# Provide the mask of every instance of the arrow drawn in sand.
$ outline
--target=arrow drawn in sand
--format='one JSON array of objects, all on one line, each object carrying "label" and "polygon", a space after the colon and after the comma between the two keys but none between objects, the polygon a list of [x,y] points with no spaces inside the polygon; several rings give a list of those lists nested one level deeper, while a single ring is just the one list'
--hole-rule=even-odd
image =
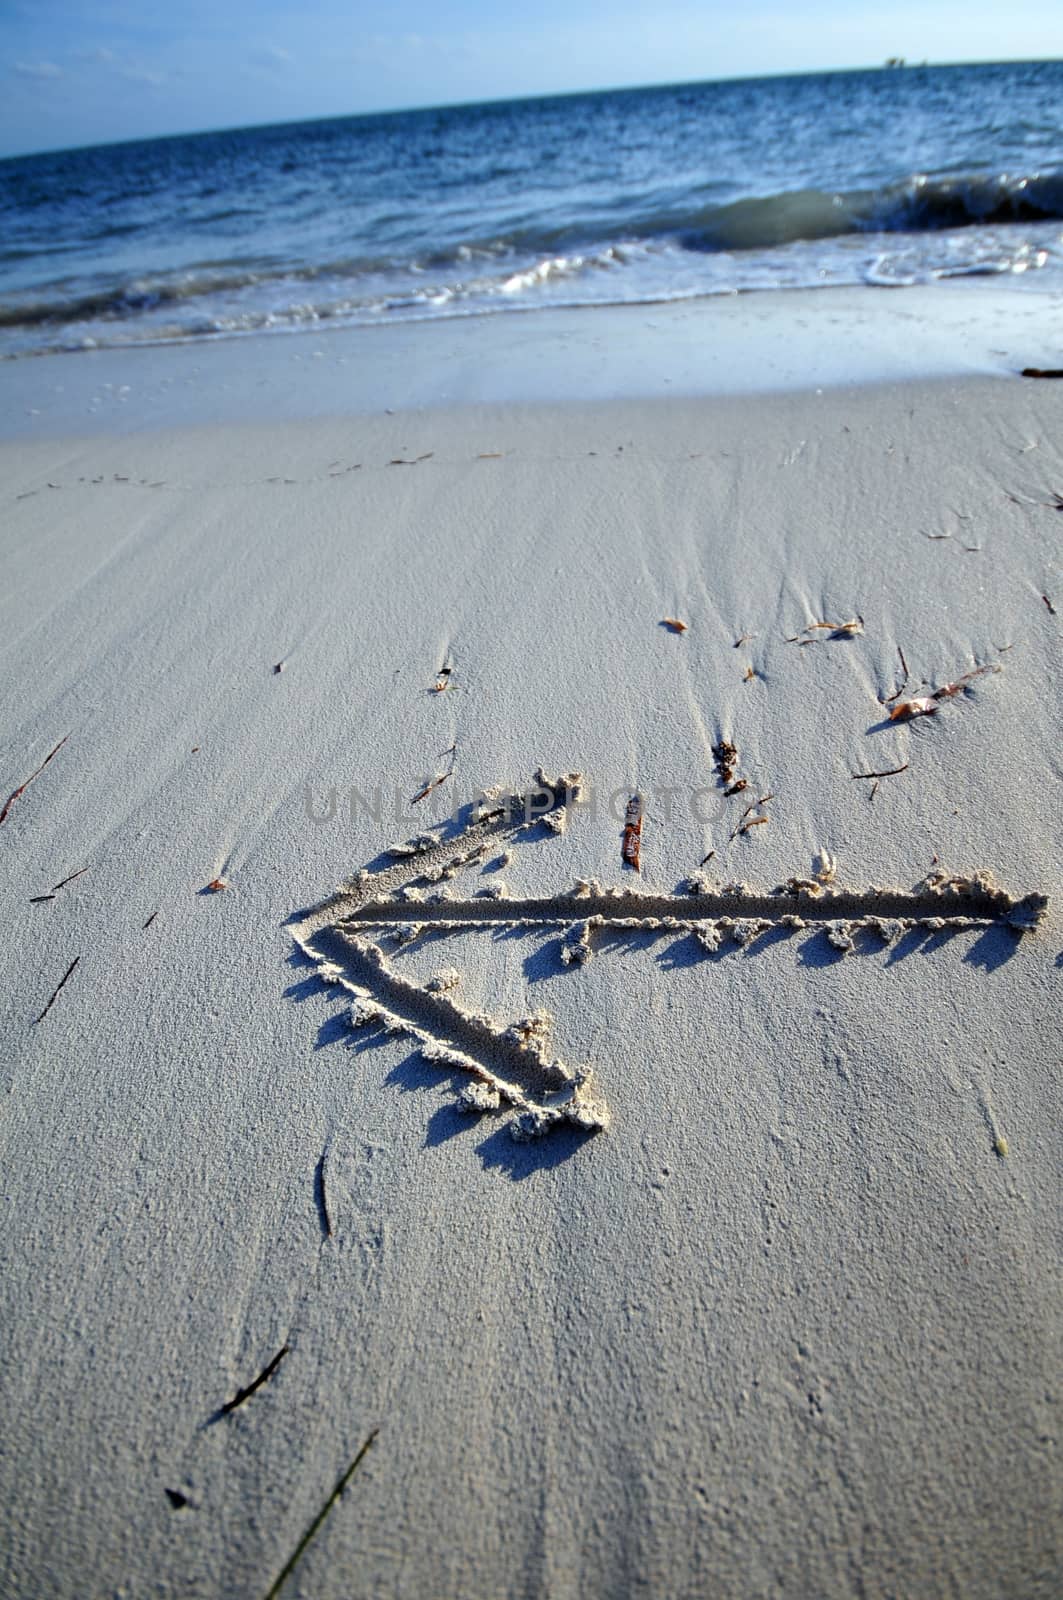
[{"label": "arrow drawn in sand", "polygon": [[370,1022],[415,1039],[425,1060],[459,1069],[470,1077],[459,1102],[472,1113],[512,1106],[511,1134],[529,1140],[565,1123],[591,1132],[609,1127],[610,1111],[590,1065],[569,1066],[549,1049],[549,1020],[539,1013],[508,1026],[458,1005],[442,981],[421,985],[392,967],[377,940],[388,936],[408,942],[422,932],[463,932],[492,927],[564,929],[561,960],[577,967],[592,957],[596,933],[646,930],[692,934],[709,951],[729,941],[744,947],[771,930],[819,927],[841,953],[854,948],[854,936],[864,930],[888,944],[912,927],[933,932],[1002,924],[1021,934],[1038,926],[1048,906],[1043,893],[1014,898],[985,872],[969,877],[931,876],[911,891],[874,887],[856,889],[797,878],[768,891],[733,883],[718,889],[696,874],[678,895],[648,894],[584,881],[547,899],[450,899],[437,887],[480,861],[499,835],[525,832],[579,798],[580,774],[553,779],[539,770],[533,792],[490,798],[472,809],[467,825],[453,838],[430,832],[390,851],[395,863],[372,873],[363,870],[325,901],[293,918],[292,937],[323,979],[352,995],[349,1020],[354,1027]]}]

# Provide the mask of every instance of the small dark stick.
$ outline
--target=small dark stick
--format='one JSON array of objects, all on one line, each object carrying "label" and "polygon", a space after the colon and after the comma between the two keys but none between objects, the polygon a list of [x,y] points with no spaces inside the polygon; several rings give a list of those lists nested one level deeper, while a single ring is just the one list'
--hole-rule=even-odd
[{"label": "small dark stick", "polygon": [[55,892],[31,897],[30,896],[29,903],[40,903],[53,900],[56,898]]},{"label": "small dark stick", "polygon": [[316,1167],[314,1180],[315,1196],[322,1228],[326,1238],[331,1238],[333,1233],[331,1218],[328,1210],[325,1181],[325,1167],[328,1150],[327,1144]]},{"label": "small dark stick", "polygon": [[365,1456],[376,1440],[379,1430],[374,1429],[369,1435],[325,1502],[318,1514],[302,1536],[292,1555],[266,1595],[265,1600],[276,1600],[283,1586],[338,1499],[342,1497],[347,1485]]},{"label": "small dark stick", "polygon": [[40,774],[67,741],[69,734],[61,740],[40,765],[25,782],[13,791],[0,811],[0,825],[6,820],[11,808],[14,803]]},{"label": "small dark stick", "polygon": [[889,704],[900,697],[907,685],[910,676],[908,667],[903,652],[898,645],[898,654],[904,675],[903,681],[893,694],[880,703]]},{"label": "small dark stick", "polygon": [[454,774],[456,759],[456,744],[444,753],[451,757],[450,765],[448,769],[425,784],[410,801],[411,805],[419,803]]},{"label": "small dark stick", "polygon": [[881,771],[857,773],[850,774],[853,779],[879,779],[883,777],[898,774],[908,769],[911,762],[905,762],[904,764],[893,769],[886,769]]},{"label": "small dark stick", "polygon": [[1042,369],[1034,367],[1023,368],[1021,375],[1026,378],[1043,379],[1063,379],[1063,369]]},{"label": "small dark stick", "polygon": [[273,1358],[267,1366],[250,1385],[237,1391],[235,1396],[221,1406],[219,1415],[227,1415],[244,1403],[264,1384],[272,1377],[283,1359],[289,1351],[290,1347],[285,1345]]},{"label": "small dark stick", "polygon": [[1055,606],[1047,594],[1042,594],[1041,598],[1046,606],[1050,614],[1054,616],[1057,614]]},{"label": "small dark stick", "polygon": [[70,977],[80,960],[80,955],[75,957],[41,1013],[36,1017],[34,1025],[40,1024],[54,1003],[59,993]]},{"label": "small dark stick", "polygon": [[90,868],[80,869],[69,875],[53,886],[52,893],[55,894],[58,890],[87,872]]},{"label": "small dark stick", "polygon": [[767,822],[769,818],[759,818],[755,823],[747,823],[746,819],[755,811],[764,806],[775,797],[773,793],[769,793],[750,804],[743,813],[730,836],[731,841],[751,826]]},{"label": "small dark stick", "polygon": [[154,911],[149,917],[143,926],[143,931],[150,927],[158,915],[158,911]]}]

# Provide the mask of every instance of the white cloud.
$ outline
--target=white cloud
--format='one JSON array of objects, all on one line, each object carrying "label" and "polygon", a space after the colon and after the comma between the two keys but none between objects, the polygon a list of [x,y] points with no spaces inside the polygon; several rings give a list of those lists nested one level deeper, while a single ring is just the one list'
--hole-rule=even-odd
[{"label": "white cloud", "polygon": [[249,65],[256,69],[274,72],[283,70],[294,64],[294,59],[289,51],[281,47],[270,44],[258,47],[251,52],[249,58]]},{"label": "white cloud", "polygon": [[103,46],[79,48],[70,52],[71,57],[90,69],[97,68],[109,76],[129,83],[160,88],[167,80],[167,74],[163,71],[149,66],[124,52]]},{"label": "white cloud", "polygon": [[29,62],[18,62],[14,63],[13,70],[19,76],[37,80],[53,80],[63,76],[62,68],[52,61]]},{"label": "white cloud", "polygon": [[155,87],[161,86],[166,80],[165,74],[137,65],[119,66],[118,71],[119,75],[128,82]]}]

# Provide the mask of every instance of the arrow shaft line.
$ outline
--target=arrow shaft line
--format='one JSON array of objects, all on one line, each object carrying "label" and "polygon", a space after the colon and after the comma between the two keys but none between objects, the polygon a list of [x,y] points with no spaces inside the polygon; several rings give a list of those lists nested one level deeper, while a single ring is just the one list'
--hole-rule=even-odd
[{"label": "arrow shaft line", "polygon": [[679,896],[649,895],[586,895],[517,900],[374,901],[349,909],[340,919],[340,926],[413,924],[437,927],[461,924],[562,927],[592,918],[604,925],[635,928],[652,920],[681,926],[724,919],[759,920],[775,924],[795,915],[810,924],[869,919],[933,921],[979,925],[1007,920],[1024,911],[1037,912],[1042,897],[1013,898],[1005,892],[946,893],[932,889],[907,893],[893,890],[852,889],[816,896],[789,893],[733,895],[723,894]]}]

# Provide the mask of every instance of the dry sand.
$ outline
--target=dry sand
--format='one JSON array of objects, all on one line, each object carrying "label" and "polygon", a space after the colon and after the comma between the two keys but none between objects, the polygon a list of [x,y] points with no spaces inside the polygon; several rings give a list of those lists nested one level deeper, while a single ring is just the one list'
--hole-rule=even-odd
[{"label": "dry sand", "polygon": [[[47,762],[0,824],[3,878],[1,1594],[16,1597],[265,1595],[367,1436],[379,1435],[283,1587],[284,1596],[1051,1596],[1061,1587],[1061,930],[1056,900],[1039,929],[921,927],[840,950],[818,930],[779,927],[712,952],[684,929],[599,928],[592,961],[562,963],[563,929],[496,920],[505,900],[553,900],[580,879],[671,897],[711,848],[706,875],[767,890],[834,857],[837,885],[912,888],[930,872],[992,872],[1012,892],[1058,895],[1063,385],[975,376],[762,394],[367,411],[364,391],[332,417],[83,433],[73,418],[3,445],[3,796]],[[520,829],[442,884],[462,907],[481,897],[495,921],[383,944],[390,969],[417,984],[444,973],[422,1020],[483,1011],[496,1031],[541,1009],[554,1019],[545,1056],[592,1068],[612,1112],[609,1131],[515,1142],[504,1114],[463,1114],[461,1066],[425,1061],[409,1036],[347,1026],[351,996],[315,977],[289,920],[480,786],[525,787],[536,767],[582,774],[600,804],[571,814],[564,832]],[[881,702],[901,684],[900,650],[917,696],[988,662],[999,666],[915,721],[890,723]],[[645,795],[640,876],[623,869],[610,792]],[[712,748],[727,738],[750,788],[721,802]],[[198,353],[206,387],[242,366],[235,347]],[[859,619],[852,636],[787,642],[813,622]],[[350,786],[384,789],[380,819],[345,809]],[[749,800],[771,793],[764,824],[730,838]],[[272,1376],[236,1410],[218,1414],[286,1346]],[[48,367],[49,383],[87,383],[73,357]],[[454,768],[403,820],[391,806]]]}]

